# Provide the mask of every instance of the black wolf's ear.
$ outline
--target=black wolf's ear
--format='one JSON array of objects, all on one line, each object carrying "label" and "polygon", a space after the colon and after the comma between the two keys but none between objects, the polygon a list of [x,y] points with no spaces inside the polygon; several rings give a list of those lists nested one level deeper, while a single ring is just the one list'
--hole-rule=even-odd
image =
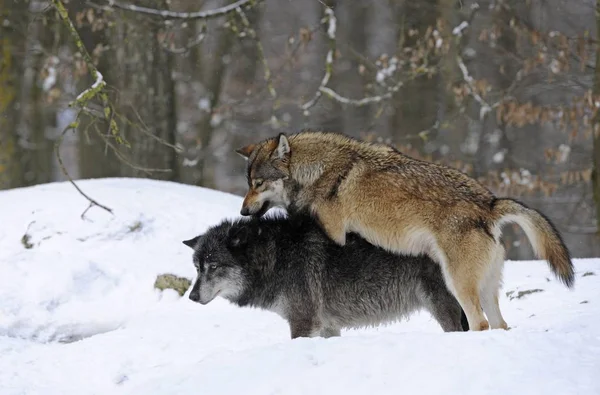
[{"label": "black wolf's ear", "polygon": [[242,226],[238,228],[231,228],[229,232],[229,243],[230,247],[237,248],[245,246],[247,244],[250,234],[250,229],[246,226]]},{"label": "black wolf's ear", "polygon": [[287,137],[284,133],[280,133],[278,136],[277,156],[279,159],[283,159],[287,157],[290,153],[291,151],[289,142]]},{"label": "black wolf's ear", "polygon": [[193,249],[194,249],[201,235],[200,235],[188,240],[184,240],[183,243],[184,244],[189,247]]},{"label": "black wolf's ear", "polygon": [[255,144],[251,144],[237,149],[234,151],[237,153],[241,156],[247,160],[252,153],[256,147],[256,145]]}]

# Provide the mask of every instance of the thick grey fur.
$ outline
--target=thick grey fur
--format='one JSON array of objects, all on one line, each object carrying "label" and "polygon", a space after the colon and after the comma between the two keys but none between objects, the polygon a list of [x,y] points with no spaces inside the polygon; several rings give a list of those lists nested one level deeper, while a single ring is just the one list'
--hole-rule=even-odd
[{"label": "thick grey fur", "polygon": [[390,253],[369,243],[356,234],[349,234],[348,241],[344,247],[340,247],[329,239],[309,215],[295,214],[290,217],[241,218],[234,221],[227,220],[211,228],[204,234],[183,242],[194,250],[193,260],[199,274],[188,298],[205,305],[219,295],[237,305],[255,307],[275,312],[289,322],[292,338],[320,336],[324,337],[339,336],[341,329],[373,326],[399,320],[420,309],[428,310],[446,332],[468,330],[466,318],[458,302],[446,287],[439,265],[426,256],[404,256]]}]

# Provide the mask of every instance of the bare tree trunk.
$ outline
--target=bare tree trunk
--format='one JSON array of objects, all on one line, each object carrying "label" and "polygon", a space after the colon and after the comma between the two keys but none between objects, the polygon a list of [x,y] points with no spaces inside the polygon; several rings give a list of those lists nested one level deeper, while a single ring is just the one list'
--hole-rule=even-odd
[{"label": "bare tree trunk", "polygon": [[9,23],[0,23],[0,190],[21,186],[23,181],[17,146],[17,137],[13,126],[18,118],[18,98],[17,94],[20,85],[24,39],[24,32],[19,30],[27,26],[27,2],[14,0],[0,0],[0,20],[9,21]]},{"label": "bare tree trunk", "polygon": [[[111,74],[119,77],[112,81],[118,88],[118,95],[116,114],[127,117],[130,123],[119,119],[121,131],[131,145],[131,149],[120,147],[121,151],[132,163],[121,163],[121,172],[123,176],[152,178],[168,180],[175,180],[177,176],[176,153],[172,147],[175,143],[176,121],[174,94],[174,85],[171,74],[172,67],[171,55],[162,48],[158,40],[160,25],[146,17],[123,13],[123,18],[116,22],[118,32],[112,36],[112,43],[116,50],[115,69],[111,70]],[[147,6],[162,9],[166,8],[165,2],[161,0],[148,2]]]},{"label": "bare tree trunk", "polygon": [[21,156],[21,163],[25,185],[33,185],[51,181],[51,166],[53,147],[51,143],[46,137],[46,132],[48,108],[43,101],[43,93],[49,84],[47,80],[40,80],[43,58],[41,49],[44,45],[44,41],[48,38],[47,29],[41,16],[47,4],[38,0],[32,0],[29,4],[29,22],[27,38],[25,45],[25,57],[22,72],[23,77],[19,94],[19,120],[15,123],[19,138],[18,142]]},{"label": "bare tree trunk", "polygon": [[[395,115],[391,120],[394,141],[398,143],[406,142],[406,136],[413,136],[421,131],[434,125],[439,116],[437,110],[439,99],[438,78],[425,78],[421,77],[406,83],[394,101]],[[418,2],[406,1],[397,8],[396,14],[399,28],[399,36],[404,38],[398,44],[403,45],[411,44],[408,33],[409,29],[417,29],[424,32],[430,26],[434,26],[439,13],[437,0],[426,0]],[[409,140],[413,147],[421,151],[424,144],[419,140]],[[398,48],[399,53],[404,48]]]},{"label": "bare tree trunk", "polygon": [[[366,55],[368,56],[369,60],[374,61],[384,54],[389,57],[394,54],[397,46],[396,23],[394,2],[387,2],[377,1],[369,5],[368,10],[368,21],[366,29],[367,41]],[[394,109],[392,103],[386,101],[380,104],[369,106],[369,115],[370,121],[368,127],[369,131],[373,131],[379,137],[386,139],[391,138],[394,132],[391,128],[394,114]]]},{"label": "bare tree trunk", "polygon": [[[200,117],[195,120],[192,125],[198,143],[196,151],[196,158],[191,164],[193,171],[193,179],[189,180],[191,184],[209,187],[215,187],[214,171],[210,168],[214,160],[211,144],[215,130],[220,122],[213,122],[221,117],[214,112],[219,105],[226,80],[226,68],[230,62],[234,75],[229,78],[240,78],[243,84],[250,84],[254,81],[256,69],[256,49],[252,40],[246,40],[239,42],[239,53],[235,57],[227,55],[232,51],[233,33],[225,29],[219,29],[216,25],[224,23],[220,21],[210,21],[209,26],[209,31],[213,32],[211,39],[206,41],[205,46],[196,49],[195,54],[201,66],[191,75],[195,80],[200,81],[205,90],[207,96],[204,100],[208,103],[208,111],[203,111]],[[251,23],[255,26],[256,12],[250,10],[249,15]],[[209,2],[208,8],[215,7],[214,2]],[[235,73],[236,69],[240,74]]]},{"label": "bare tree trunk", "polygon": [[[238,39],[230,32],[224,31],[214,38],[202,53],[203,74],[202,80],[210,95],[211,112],[196,124],[203,149],[195,168],[200,174],[197,184],[209,187],[225,189],[222,180],[228,178],[228,174],[240,170],[239,157],[232,151],[245,141],[236,136],[237,132],[244,135],[258,135],[257,120],[261,120],[265,105],[249,106],[245,103],[251,92],[257,92],[257,75],[260,64],[256,40],[250,38]],[[258,39],[262,38],[260,24],[262,17],[262,10],[253,9],[246,12],[250,24],[256,32]],[[231,114],[225,122],[218,121],[224,117],[218,112],[219,107],[226,114]],[[233,157],[233,161],[227,161],[226,156]],[[228,152],[222,150],[229,145]],[[220,155],[213,153],[220,151]]]},{"label": "bare tree trunk", "polygon": [[[337,33],[337,40],[341,43],[348,43],[351,49],[361,54],[365,53],[366,41],[367,8],[371,6],[363,2],[351,1],[337,1],[335,9],[338,24]],[[361,98],[365,96],[365,82],[359,73],[359,62],[349,53],[345,53],[336,62],[331,84],[336,91],[347,97],[354,98]],[[336,111],[341,111],[342,127],[340,132],[357,137],[367,131],[369,107],[350,108],[336,103]]]},{"label": "bare tree trunk", "polygon": [[[600,111],[596,117],[593,129],[593,168],[592,179],[596,212],[596,216],[597,234],[600,235]],[[593,93],[595,97],[600,96],[600,45],[597,44],[596,53],[596,64],[595,69]],[[597,0],[596,5],[596,32],[597,40],[600,40],[600,0]]]}]

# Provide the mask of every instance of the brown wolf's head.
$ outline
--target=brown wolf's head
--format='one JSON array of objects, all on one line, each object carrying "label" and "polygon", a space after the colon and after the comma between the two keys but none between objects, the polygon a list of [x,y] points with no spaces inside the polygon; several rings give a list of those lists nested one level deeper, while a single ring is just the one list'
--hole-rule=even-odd
[{"label": "brown wolf's head", "polygon": [[240,213],[245,216],[251,215],[259,217],[263,215],[272,207],[281,207],[286,208],[289,204],[286,188],[286,182],[290,179],[289,163],[291,151],[288,139],[283,133],[275,138],[268,139],[256,144],[251,144],[236,150],[237,153],[247,159],[247,177],[249,189],[245,197]]}]

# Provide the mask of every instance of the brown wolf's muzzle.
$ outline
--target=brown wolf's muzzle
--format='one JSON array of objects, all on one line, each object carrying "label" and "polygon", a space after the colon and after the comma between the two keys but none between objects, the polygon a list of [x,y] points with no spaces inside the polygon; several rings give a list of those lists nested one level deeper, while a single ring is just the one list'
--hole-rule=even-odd
[{"label": "brown wolf's muzzle", "polygon": [[264,215],[268,211],[270,207],[270,202],[266,199],[261,206],[259,202],[247,203],[248,197],[246,197],[241,208],[240,213],[243,216],[249,216],[251,215],[256,217],[260,217]]}]

